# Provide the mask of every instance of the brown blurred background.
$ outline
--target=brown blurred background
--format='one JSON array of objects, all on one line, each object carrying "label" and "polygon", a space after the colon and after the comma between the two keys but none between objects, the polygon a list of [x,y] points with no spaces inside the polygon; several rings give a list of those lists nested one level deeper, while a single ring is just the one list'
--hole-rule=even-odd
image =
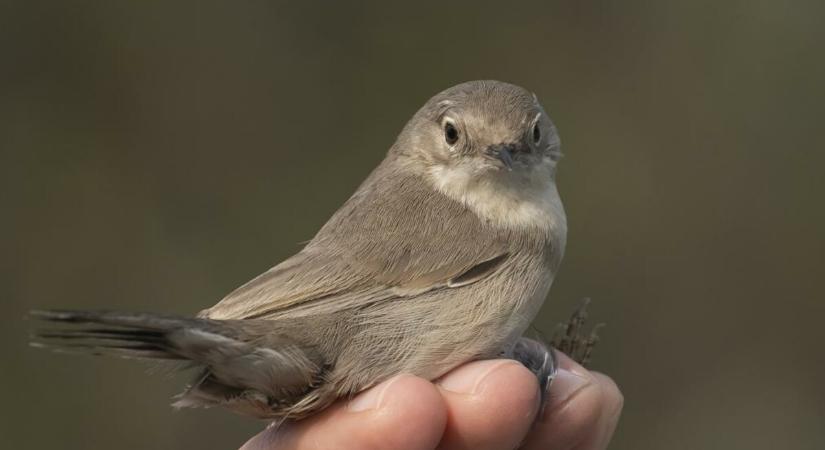
[{"label": "brown blurred background", "polygon": [[611,449],[820,449],[825,447],[825,301],[824,115],[825,111],[824,3],[820,1],[546,1],[538,3],[360,3],[214,2],[34,1],[0,1],[0,293],[1,297],[0,448],[234,449],[263,424],[219,411],[174,411],[167,405],[187,377],[146,376],[146,367],[129,361],[62,356],[27,348],[26,310],[37,307],[115,308],[192,314],[301,247],[382,157],[408,117],[435,92],[461,81],[490,77],[519,84],[537,92],[561,131],[566,158],[560,169],[560,184],[571,226],[567,258],[536,327],[550,332],[585,295],[593,298],[593,319],[609,323],[592,365],[616,378],[626,397],[625,412]]}]

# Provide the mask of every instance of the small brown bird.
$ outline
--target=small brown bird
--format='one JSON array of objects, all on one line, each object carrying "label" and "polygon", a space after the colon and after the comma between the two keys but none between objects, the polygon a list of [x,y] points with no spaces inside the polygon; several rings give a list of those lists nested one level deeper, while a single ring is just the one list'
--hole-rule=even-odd
[{"label": "small brown bird", "polygon": [[277,419],[304,417],[329,405],[337,398],[353,395],[401,372],[433,379],[470,360],[508,356],[520,360],[547,384],[555,369],[551,352],[537,342],[521,337],[544,301],[564,253],[567,227],[565,213],[555,185],[556,166],[561,156],[556,128],[533,94],[515,85],[494,81],[472,81],[452,87],[431,98],[406,125],[382,162],[300,252],[255,278],[194,318],[117,312],[37,311],[32,314],[46,320],[82,324],[81,328],[40,332],[39,336],[56,345],[127,357],[185,361],[201,369],[196,381],[174,402],[177,407],[223,406],[245,415]]}]

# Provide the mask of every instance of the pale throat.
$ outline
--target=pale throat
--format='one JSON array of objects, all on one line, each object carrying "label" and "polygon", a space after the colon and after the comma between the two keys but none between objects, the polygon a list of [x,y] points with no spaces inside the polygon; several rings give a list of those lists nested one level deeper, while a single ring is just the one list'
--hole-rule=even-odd
[{"label": "pale throat", "polygon": [[510,172],[491,176],[479,175],[465,168],[435,165],[430,168],[430,176],[436,188],[447,196],[462,203],[481,218],[495,226],[516,230],[520,229],[537,228],[548,234],[566,235],[566,219],[562,203],[552,176],[552,169],[534,171],[530,174]]}]

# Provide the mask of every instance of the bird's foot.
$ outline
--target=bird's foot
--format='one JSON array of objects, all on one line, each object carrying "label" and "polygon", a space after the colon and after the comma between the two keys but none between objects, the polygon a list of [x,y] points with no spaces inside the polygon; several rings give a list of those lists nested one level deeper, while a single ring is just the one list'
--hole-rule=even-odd
[{"label": "bird's foot", "polygon": [[584,331],[584,326],[588,317],[587,308],[590,302],[590,298],[585,298],[567,322],[558,324],[550,343],[552,347],[566,354],[572,359],[584,367],[588,365],[594,348],[599,341],[598,331],[606,324],[600,323],[596,325],[588,332]]}]

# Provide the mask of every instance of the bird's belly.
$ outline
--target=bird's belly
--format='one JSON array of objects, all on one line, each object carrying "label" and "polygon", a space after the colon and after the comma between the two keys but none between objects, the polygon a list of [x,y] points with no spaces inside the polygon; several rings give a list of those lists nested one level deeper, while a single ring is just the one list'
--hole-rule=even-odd
[{"label": "bird's belly", "polygon": [[432,380],[470,360],[496,357],[514,343],[530,324],[542,304],[552,282],[553,273],[540,264],[523,264],[471,285],[424,294],[415,298],[401,299],[379,305],[361,315],[360,320],[367,324],[346,353],[370,365],[359,368],[364,385],[351,388],[357,390],[399,373],[410,373]]},{"label": "bird's belly", "polygon": [[479,335],[486,338],[478,340],[480,358],[497,356],[503,350],[509,349],[522,335],[532,322],[544,302],[553,280],[553,273],[540,267],[534,267],[530,270],[526,270],[522,267],[515,273],[511,273],[503,276],[520,280],[499,293],[498,297],[489,299],[494,304],[489,322],[490,328],[486,330],[480,330]]}]

